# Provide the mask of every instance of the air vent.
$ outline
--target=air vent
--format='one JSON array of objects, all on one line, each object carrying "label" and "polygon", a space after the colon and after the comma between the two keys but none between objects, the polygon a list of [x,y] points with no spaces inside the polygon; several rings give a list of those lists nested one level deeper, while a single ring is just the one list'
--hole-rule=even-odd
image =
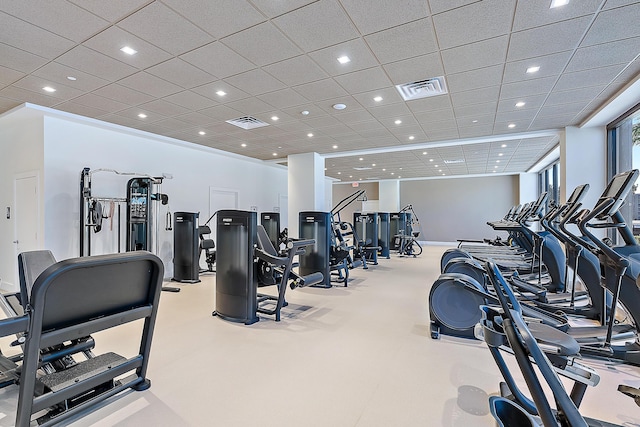
[{"label": "air vent", "polygon": [[447,87],[443,76],[433,78],[399,85],[395,86],[405,101],[427,97],[439,95],[447,93]]},{"label": "air vent", "polygon": [[233,125],[237,126],[246,130],[253,129],[261,127],[268,126],[269,124],[258,119],[250,116],[246,116],[238,118],[225,121]]},{"label": "air vent", "polygon": [[457,159],[453,160],[444,160],[444,163],[447,164],[454,164],[463,163],[466,161],[463,159]]},{"label": "air vent", "polygon": [[352,169],[360,171],[366,170],[369,170],[373,168],[369,167],[355,167]]}]

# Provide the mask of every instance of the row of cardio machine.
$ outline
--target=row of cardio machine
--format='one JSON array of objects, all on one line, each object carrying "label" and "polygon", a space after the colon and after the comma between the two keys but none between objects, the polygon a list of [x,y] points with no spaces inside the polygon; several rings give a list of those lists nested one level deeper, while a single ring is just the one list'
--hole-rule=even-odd
[{"label": "row of cardio machine", "polygon": [[[412,233],[409,228],[411,223],[410,213],[354,213],[354,224],[336,220],[337,216],[329,212],[309,211],[299,212],[299,238],[290,238],[286,229],[280,230],[280,216],[278,212],[261,212],[259,225],[257,211],[221,210],[216,213],[215,271],[216,275],[215,308],[213,314],[227,320],[250,325],[260,320],[259,314],[273,315],[276,321],[281,321],[281,309],[289,305],[285,297],[287,288],[293,289],[309,286],[331,288],[336,281],[347,287],[350,269],[361,267],[367,268],[367,262],[377,264],[378,255],[389,258],[391,250],[397,249],[401,242],[390,237]],[[276,292],[267,293],[262,287],[275,286]],[[205,251],[205,256],[209,265],[211,255]],[[200,247],[205,243],[208,239],[201,239]]]},{"label": "row of cardio machine", "polygon": [[[433,283],[429,298],[432,339],[442,334],[485,340],[504,378],[500,397],[491,398],[491,412],[502,425],[570,425],[613,425],[581,417],[579,406],[588,387],[597,385],[599,378],[597,371],[581,363],[583,357],[640,367],[640,248],[627,221],[620,212],[638,177],[638,169],[613,176],[593,208],[586,208],[581,204],[589,188],[588,184],[577,186],[565,204],[550,207],[544,214],[545,195],[527,206],[512,210],[502,220],[489,223],[494,229],[509,232],[507,241],[478,243],[462,241],[459,248],[445,252],[441,260],[442,275]],[[530,399],[520,390],[500,352],[505,349],[514,355],[529,388]],[[640,402],[640,391],[627,385],[620,385],[618,390]],[[553,411],[539,384],[545,384],[552,389],[556,402]],[[574,381],[571,393],[565,391],[555,374],[559,374]],[[539,370],[531,369],[537,363]]]}]

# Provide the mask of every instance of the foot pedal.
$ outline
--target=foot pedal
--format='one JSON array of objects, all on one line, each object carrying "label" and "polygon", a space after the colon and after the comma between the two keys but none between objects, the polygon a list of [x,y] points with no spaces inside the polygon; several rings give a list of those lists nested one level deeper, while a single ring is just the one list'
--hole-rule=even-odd
[{"label": "foot pedal", "polygon": [[69,386],[77,383],[103,372],[107,371],[113,367],[121,364],[128,359],[113,352],[109,352],[79,363],[65,370],[42,376],[39,381],[49,389],[54,392],[59,391]]},{"label": "foot pedal", "polygon": [[635,403],[639,406],[640,406],[640,389],[624,385],[619,385],[617,389],[620,392],[634,399]]}]

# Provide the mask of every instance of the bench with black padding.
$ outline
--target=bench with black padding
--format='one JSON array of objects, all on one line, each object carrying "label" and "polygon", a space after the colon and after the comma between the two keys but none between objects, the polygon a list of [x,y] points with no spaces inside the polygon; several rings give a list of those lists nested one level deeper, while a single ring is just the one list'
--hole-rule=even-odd
[{"label": "bench with black padding", "polygon": [[[0,321],[0,337],[26,331],[26,339],[19,383],[19,392],[16,427],[30,426],[33,414],[54,407],[58,408],[37,420],[40,425],[51,425],[73,416],[79,416],[90,411],[96,404],[126,389],[144,390],[151,386],[146,374],[164,269],[161,259],[147,252],[139,251],[128,253],[96,256],[64,260],[49,267],[34,281],[29,308],[25,315]],[[43,376],[37,374],[40,363],[41,350],[140,319],[144,319],[138,354],[129,359],[110,352],[78,363],[66,370]],[[60,413],[60,406],[66,409]]]}]

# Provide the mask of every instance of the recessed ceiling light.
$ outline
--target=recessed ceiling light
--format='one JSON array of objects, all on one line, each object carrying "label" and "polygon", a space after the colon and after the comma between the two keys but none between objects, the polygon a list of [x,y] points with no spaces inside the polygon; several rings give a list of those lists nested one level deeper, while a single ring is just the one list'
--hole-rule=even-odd
[{"label": "recessed ceiling light", "polygon": [[441,168],[440,170],[439,168],[439,172],[442,172]]},{"label": "recessed ceiling light", "polygon": [[447,174],[443,173],[441,174],[444,176]]},{"label": "recessed ceiling light", "polygon": [[337,149],[338,147],[338,145],[333,145],[333,149]]},{"label": "recessed ceiling light", "polygon": [[512,123],[508,125],[508,128],[514,128],[517,126],[513,123]]},{"label": "recessed ceiling light", "polygon": [[360,159],[359,157],[359,161],[363,161],[363,160],[362,156]]},{"label": "recessed ceiling light", "polygon": [[478,123],[478,120],[473,120],[472,123]]},{"label": "recessed ceiling light", "polygon": [[139,116],[137,117],[142,118],[147,118],[147,115],[143,113],[141,113],[137,115]]},{"label": "recessed ceiling light", "polygon": [[427,154],[427,153],[426,151],[421,154],[425,155]]},{"label": "recessed ceiling light", "polygon": [[242,143],[241,146],[242,147],[247,147],[247,144],[246,143]]},{"label": "recessed ceiling light", "polygon": [[341,103],[337,103],[332,106],[335,110],[342,110],[346,108],[346,105]]},{"label": "recessed ceiling light", "polygon": [[438,165],[434,165],[434,167],[437,167],[435,168],[440,167]]},{"label": "recessed ceiling light", "polygon": [[309,137],[313,137],[314,136],[313,133],[308,133],[307,136]]},{"label": "recessed ceiling light", "polygon": [[494,165],[494,168],[498,168],[497,164],[495,167]]},{"label": "recessed ceiling light", "polygon": [[540,69],[540,67],[538,66],[533,66],[528,68],[527,67],[526,73],[528,73],[530,74],[538,72]]},{"label": "recessed ceiling light", "polygon": [[496,163],[500,163],[500,160],[496,160]]},{"label": "recessed ceiling light", "polygon": [[273,116],[272,115],[271,120],[275,121],[279,120],[279,117],[275,116]]},{"label": "recessed ceiling light", "polygon": [[563,6],[569,3],[569,0],[552,0],[551,3],[550,8],[555,8]]},{"label": "recessed ceiling light", "polygon": [[514,105],[519,108],[524,106],[525,104],[525,102],[521,101],[519,102],[518,102]]},{"label": "recessed ceiling light", "polygon": [[46,86],[42,88],[43,90],[47,92],[52,93],[56,91],[57,90],[49,86]]},{"label": "recessed ceiling light", "polygon": [[409,140],[413,140],[416,138],[413,136],[409,136]]},{"label": "recessed ceiling light", "polygon": [[206,135],[206,132],[202,131],[199,131],[199,135]]},{"label": "recessed ceiling light", "polygon": [[327,168],[325,166],[324,171],[327,171]]},{"label": "recessed ceiling light", "polygon": [[384,99],[380,96],[377,96],[372,99],[376,102],[379,102],[383,100]]},{"label": "recessed ceiling light", "polygon": [[279,146],[276,148],[281,149],[282,149],[282,146]]},{"label": "recessed ceiling light", "polygon": [[404,168],[400,167],[399,170],[402,170]]},{"label": "recessed ceiling light", "polygon": [[341,172],[337,172],[338,175],[341,175]]},{"label": "recessed ceiling light", "polygon": [[128,46],[125,46],[120,49],[120,50],[125,53],[129,55],[133,55],[137,53],[137,51],[132,48]]},{"label": "recessed ceiling light", "polygon": [[342,64],[345,64],[351,61],[349,57],[345,55],[342,56],[337,58],[338,62]]},{"label": "recessed ceiling light", "polygon": [[402,122],[402,121],[398,119],[397,121],[396,119],[394,123],[397,125],[401,124]]},{"label": "recessed ceiling light", "polygon": [[434,159],[429,159],[430,162],[433,162]]},{"label": "recessed ceiling light", "polygon": [[351,176],[350,174],[349,178],[353,178],[352,174]]},{"label": "recessed ceiling light", "polygon": [[218,90],[217,92],[216,90],[216,94],[219,96],[225,96],[226,94],[227,93],[222,90]]},{"label": "recessed ceiling light", "polygon": [[392,175],[394,175],[394,172],[389,173]]},{"label": "recessed ceiling light", "polygon": [[271,154],[274,156],[277,156],[277,153],[275,152]]},{"label": "recessed ceiling light", "polygon": [[503,153],[499,153],[498,156],[503,156]]},{"label": "recessed ceiling light", "polygon": [[305,110],[304,110],[300,112],[302,113],[300,114],[305,115],[309,115],[309,111]]},{"label": "recessed ceiling light", "polygon": [[373,162],[372,167],[375,167],[377,165],[374,163]]},{"label": "recessed ceiling light", "polygon": [[76,77],[72,76],[67,76],[67,79],[71,81],[76,81],[77,79]]},{"label": "recessed ceiling light", "polygon": [[385,168],[383,169],[382,170],[382,171],[386,171],[386,168]]},{"label": "recessed ceiling light", "polygon": [[501,148],[506,148],[507,146],[507,144],[503,144],[502,143]]}]

